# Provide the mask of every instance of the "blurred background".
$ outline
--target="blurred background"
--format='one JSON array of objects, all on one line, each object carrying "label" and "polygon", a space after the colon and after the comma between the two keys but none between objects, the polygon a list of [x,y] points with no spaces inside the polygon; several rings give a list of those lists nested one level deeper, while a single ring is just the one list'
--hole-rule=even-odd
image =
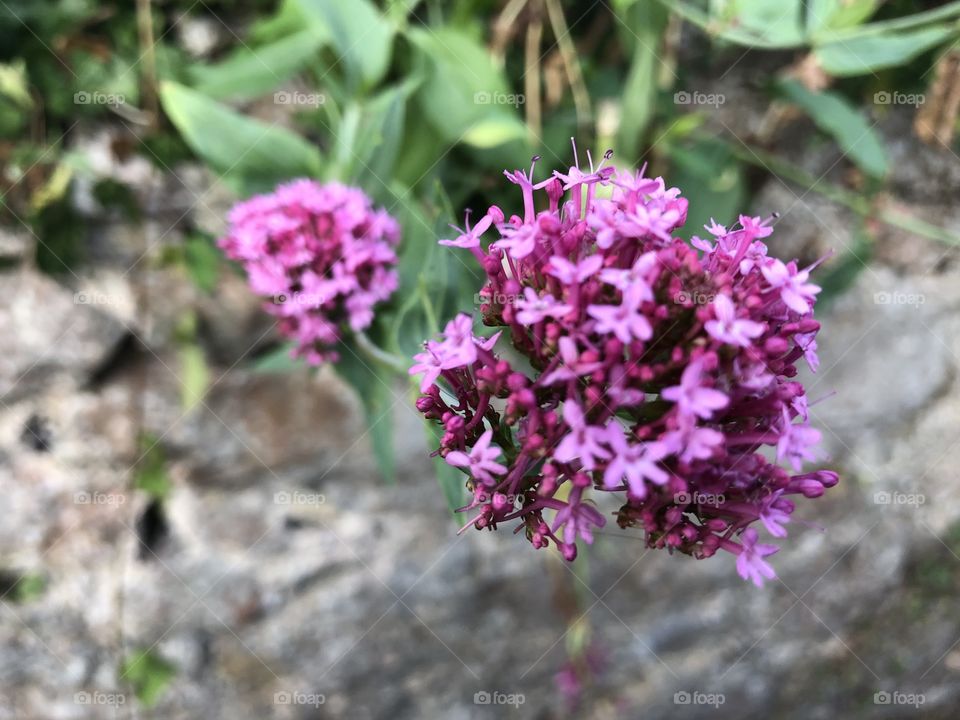
[{"label": "blurred background", "polygon": [[[138,0],[131,2],[0,0],[0,649],[0,718],[716,718],[953,718],[960,703],[960,483],[960,265],[960,163],[956,134],[960,104],[960,3],[889,0],[395,0]],[[823,464],[841,472],[841,484],[820,501],[803,503],[775,562],[780,578],[760,591],[736,576],[732,556],[703,562],[646,551],[640,536],[608,526],[589,553],[568,568],[508,533],[458,535],[427,453],[422,424],[404,384],[367,383],[360,394],[328,367],[314,373],[290,361],[271,318],[215,246],[231,204],[292,177],[336,178],[359,185],[404,223],[402,279],[441,319],[471,308],[480,280],[436,242],[467,208],[516,207],[520,197],[501,174],[541,154],[541,174],[571,163],[570,138],[626,168],[646,164],[691,199],[688,235],[710,220],[779,213],[770,252],[806,263],[833,252],[820,268],[821,372],[805,379],[826,450]],[[428,311],[392,307],[387,345],[407,354],[432,332]]]}]

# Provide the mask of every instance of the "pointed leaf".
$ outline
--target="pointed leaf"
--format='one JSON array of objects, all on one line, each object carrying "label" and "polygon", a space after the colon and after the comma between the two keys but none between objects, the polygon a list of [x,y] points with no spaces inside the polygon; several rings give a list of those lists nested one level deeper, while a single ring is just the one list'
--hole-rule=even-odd
[{"label": "pointed leaf", "polygon": [[515,108],[522,102],[520,96],[508,93],[507,83],[501,71],[495,67],[487,51],[471,37],[459,31],[448,28],[433,30],[409,30],[410,40],[423,53],[429,71],[418,98],[425,115],[446,142],[459,142],[465,134],[474,131],[473,141],[484,147],[489,147],[491,140],[505,141],[512,132],[503,133],[504,125],[500,126],[500,139],[490,132],[492,125],[479,132],[475,130],[481,121],[507,117],[516,118]]},{"label": "pointed leaf", "polygon": [[814,53],[821,67],[833,76],[854,76],[874,72],[881,69],[901,65],[945,41],[956,34],[956,30],[950,25],[937,25],[909,32],[892,33],[850,37],[839,41],[827,42],[817,47]]},{"label": "pointed leaf", "polygon": [[303,362],[292,356],[292,351],[295,346],[295,343],[285,343],[279,347],[257,358],[252,366],[253,371],[257,373],[280,373],[291,372],[303,367]]},{"label": "pointed leaf", "polygon": [[523,140],[526,136],[526,127],[519,118],[509,115],[498,115],[481,119],[469,128],[463,136],[462,141],[469,145],[482,149],[496,147],[512,140]]},{"label": "pointed leaf", "polygon": [[835,30],[854,27],[858,26],[872,15],[878,7],[880,0],[810,0],[807,17],[807,33],[811,35],[827,30]]},{"label": "pointed leaf", "polygon": [[374,87],[386,75],[392,51],[394,28],[370,0],[296,0],[312,24],[318,24],[325,28],[333,42],[339,61],[346,65],[349,77],[358,85],[366,89]]},{"label": "pointed leaf", "polygon": [[253,48],[244,47],[222,62],[212,65],[195,65],[188,70],[196,90],[216,99],[248,99],[260,96],[278,86],[307,64],[327,39],[314,30],[305,30],[260,47]]},{"label": "pointed leaf", "polygon": [[656,76],[659,65],[658,52],[662,32],[666,24],[667,14],[663,7],[653,3],[643,3],[632,8],[627,16],[632,27],[631,31],[635,36],[633,56],[623,92],[620,124],[616,140],[617,153],[626,163],[632,163],[638,152],[641,139],[653,115],[656,92]]},{"label": "pointed leaf", "polygon": [[395,371],[383,367],[363,356],[355,341],[349,340],[338,344],[340,358],[335,367],[337,372],[357,393],[363,405],[369,442],[382,477],[389,483],[395,482],[395,468],[392,409],[396,401],[392,385]]},{"label": "pointed leaf", "polygon": [[[467,496],[465,487],[466,475],[456,468],[448,464],[443,458],[436,456],[433,461],[438,483],[449,510],[457,519],[461,516],[454,511],[466,504]],[[439,446],[444,432],[442,426],[433,421],[426,421],[428,444],[431,449]]]},{"label": "pointed leaf", "polygon": [[885,148],[873,128],[854,106],[839,94],[827,91],[813,94],[797,81],[790,80],[782,83],[780,87],[787,98],[801,107],[821,130],[832,136],[846,155],[865,172],[876,177],[884,177],[888,168]]},{"label": "pointed leaf", "polygon": [[169,81],[161,84],[160,96],[165,111],[192,150],[215,170],[223,174],[224,179],[241,194],[272,189],[278,182],[299,176],[318,176],[321,169],[320,155],[316,148],[291,131],[250,119],[196,91]]},{"label": "pointed leaf", "polygon": [[419,79],[414,78],[401,85],[389,88],[370,99],[352,101],[345,109],[337,142],[338,162],[345,177],[353,178],[360,185],[375,194],[381,194],[388,186],[403,138],[407,100],[419,84]]}]

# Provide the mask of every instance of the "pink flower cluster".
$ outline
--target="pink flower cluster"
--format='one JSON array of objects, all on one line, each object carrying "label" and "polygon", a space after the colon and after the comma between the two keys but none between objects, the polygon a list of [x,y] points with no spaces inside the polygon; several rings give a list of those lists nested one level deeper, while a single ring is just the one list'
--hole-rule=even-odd
[{"label": "pink flower cluster", "polygon": [[273,193],[257,196],[236,205],[229,214],[229,231],[218,243],[228,256],[244,265],[253,292],[270,298],[264,309],[279,319],[280,332],[296,341],[295,353],[313,364],[337,360],[336,346],[345,327],[357,333],[371,324],[375,304],[386,299],[397,289],[396,252],[400,234],[398,222],[382,209],[376,209],[362,190],[337,183],[321,184],[306,178],[278,186]]},{"label": "pink flower cluster", "polygon": [[[672,234],[685,222],[688,202],[660,179],[601,165],[586,172],[575,166],[535,184],[531,171],[505,173],[523,192],[524,214],[508,217],[493,206],[480,221],[442,244],[468,249],[482,265],[488,279],[480,294],[483,323],[507,329],[512,348],[503,348],[499,332],[488,339],[474,336],[471,317],[462,314],[448,324],[440,340],[428,341],[410,372],[423,375],[418,410],[445,428],[438,454],[468,474],[470,527],[492,529],[514,520],[535,548],[553,545],[572,561],[579,538],[588,543],[607,520],[589,497],[594,492],[614,493],[623,503],[616,515],[619,526],[643,528],[647,545],[707,559],[721,549],[735,555],[738,573],[758,585],[775,574],[765,558],[778,548],[758,541],[757,522],[776,538],[786,537],[796,495],[815,499],[839,480],[833,471],[802,472],[802,463],[815,459],[820,433],[810,426],[805,388],[795,380],[798,360],[817,368],[814,305],[819,288],[808,281],[809,271],[769,256],[763,240],[773,232],[763,219],[741,216],[736,227],[708,226],[711,239],[693,238],[692,247]],[[547,195],[542,211],[536,210],[535,191]],[[493,229],[498,236],[484,244],[480,236]]]}]

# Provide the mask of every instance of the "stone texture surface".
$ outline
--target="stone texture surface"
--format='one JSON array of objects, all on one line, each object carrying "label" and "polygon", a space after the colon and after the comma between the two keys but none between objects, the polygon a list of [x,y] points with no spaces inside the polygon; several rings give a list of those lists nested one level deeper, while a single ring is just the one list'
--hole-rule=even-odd
[{"label": "stone texture surface", "polygon": [[[355,397],[329,373],[261,374],[244,364],[218,366],[204,403],[186,414],[181,407],[175,354],[140,343],[107,376],[88,382],[123,330],[105,314],[72,303],[72,290],[22,273],[9,278],[51,310],[50,328],[9,306],[1,317],[54,337],[76,312],[83,323],[74,347],[64,342],[27,393],[9,394],[0,413],[0,490],[8,513],[0,528],[0,567],[8,595],[0,604],[0,679],[8,717],[304,718],[717,717],[712,706],[675,704],[675,692],[721,693],[739,718],[903,717],[904,707],[874,705],[875,692],[923,693],[922,717],[951,717],[960,697],[960,626],[952,609],[960,577],[959,392],[956,381],[960,340],[960,274],[951,270],[920,275],[873,262],[824,315],[821,373],[808,379],[815,395],[837,394],[812,409],[844,482],[825,500],[802,506],[790,540],[775,560],[782,580],[760,592],[736,578],[730,558],[704,563],[644,551],[638,536],[609,528],[599,537],[585,582],[508,533],[457,535],[431,478],[418,420],[399,387],[393,420],[400,440],[400,479],[389,487],[376,478]],[[573,713],[559,700],[551,677],[564,658],[566,623],[560,600],[576,587],[608,666]],[[129,485],[138,454],[138,423],[162,439],[173,487],[164,509],[165,531],[145,548],[141,526],[149,498]],[[148,647],[175,667],[177,675],[154,708],[134,711],[133,692],[116,671],[121,657]],[[523,693],[519,708],[476,706],[474,692]],[[126,708],[76,704],[79,692],[129,697]],[[43,578],[42,592],[16,600],[15,581],[22,576]],[[33,416],[42,417],[47,449],[38,451],[25,430]],[[18,341],[11,356],[38,357],[39,342]],[[324,704],[301,704],[323,694]]]},{"label": "stone texture surface", "polygon": [[105,361],[124,334],[123,326],[98,309],[98,297],[79,292],[75,294],[48,278],[30,270],[11,270],[0,274],[0,286],[3,290],[5,304],[0,316],[0,337],[4,338],[4,352],[0,353],[0,398],[6,402],[36,392],[55,374],[66,374],[78,382],[93,372]]}]

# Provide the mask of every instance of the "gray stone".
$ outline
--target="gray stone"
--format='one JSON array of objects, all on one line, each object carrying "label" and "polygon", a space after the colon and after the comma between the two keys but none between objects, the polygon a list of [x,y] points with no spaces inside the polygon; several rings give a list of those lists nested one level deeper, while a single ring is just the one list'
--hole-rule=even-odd
[{"label": "gray stone", "polygon": [[11,227],[0,227],[0,261],[6,262],[22,260],[29,253],[33,246],[34,242],[30,234],[25,228]]},{"label": "gray stone", "polygon": [[78,383],[83,382],[106,361],[125,331],[122,324],[97,308],[97,298],[80,293],[75,294],[52,279],[25,269],[0,274],[0,286],[7,301],[0,318],[0,337],[6,338],[6,350],[0,357],[0,399],[6,402],[35,392],[57,375],[66,375]]}]

